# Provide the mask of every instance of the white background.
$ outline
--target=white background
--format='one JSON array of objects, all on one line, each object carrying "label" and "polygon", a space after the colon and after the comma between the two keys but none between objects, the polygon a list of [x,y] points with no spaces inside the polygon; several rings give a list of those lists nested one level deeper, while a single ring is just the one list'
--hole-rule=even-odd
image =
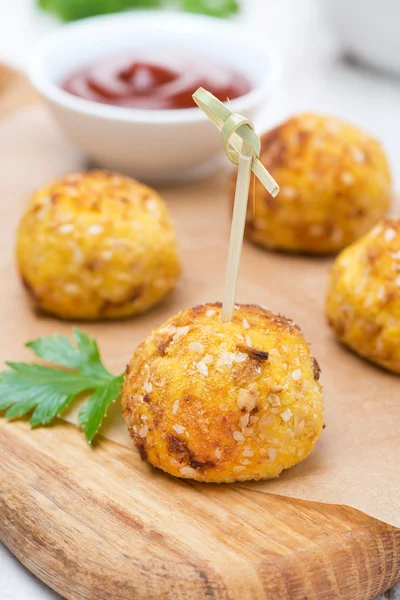
[{"label": "white background", "polygon": [[[266,44],[272,44],[278,48],[283,59],[283,73],[280,85],[259,121],[259,125],[268,126],[276,123],[290,114],[305,110],[313,110],[332,113],[345,118],[365,128],[382,140],[390,157],[395,184],[398,189],[400,180],[400,80],[393,80],[343,61],[341,49],[321,8],[323,0],[244,0],[245,10],[241,20],[264,35]],[[29,58],[29,54],[36,41],[59,25],[50,17],[38,14],[34,8],[34,0],[1,0],[0,5],[0,60],[25,69]],[[0,545],[0,600],[51,600],[59,597],[31,575],[4,547]],[[396,597],[400,600],[400,588]]]}]

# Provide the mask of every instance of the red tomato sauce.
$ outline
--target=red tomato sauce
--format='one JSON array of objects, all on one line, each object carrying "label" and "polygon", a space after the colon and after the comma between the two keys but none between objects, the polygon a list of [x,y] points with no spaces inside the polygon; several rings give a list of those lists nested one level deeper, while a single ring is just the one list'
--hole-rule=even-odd
[{"label": "red tomato sauce", "polygon": [[183,109],[196,107],[191,96],[201,85],[222,101],[239,97],[249,92],[251,88],[249,81],[242,75],[230,67],[219,65],[204,59],[191,59],[166,53],[162,56],[130,58],[126,56],[103,60],[70,75],[61,86],[64,90],[76,96],[89,100],[111,105],[141,109]]}]

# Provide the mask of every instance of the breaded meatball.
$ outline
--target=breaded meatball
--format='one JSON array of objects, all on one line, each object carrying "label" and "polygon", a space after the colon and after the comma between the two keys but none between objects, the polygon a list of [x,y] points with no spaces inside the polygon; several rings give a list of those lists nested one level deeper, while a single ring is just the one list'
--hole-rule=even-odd
[{"label": "breaded meatball", "polygon": [[314,254],[328,254],[337,252],[363,235],[387,213],[391,200],[391,180],[386,156],[379,142],[357,128],[331,116],[322,116],[311,114],[303,114],[292,118],[263,135],[260,159],[280,185],[280,194],[275,198],[271,197],[260,182],[256,179],[254,199],[251,186],[249,201],[246,230],[247,237],[257,244],[273,249]]},{"label": "breaded meatball", "polygon": [[31,198],[19,225],[16,251],[20,274],[38,309],[64,319],[82,319],[89,320],[119,318],[145,312],[160,301],[174,288],[179,272],[176,237],[165,203],[155,191],[127,177],[103,171],[92,171],[69,175],[52,183],[34,194]]},{"label": "breaded meatball", "polygon": [[174,476],[206,482],[228,482],[277,477],[281,472],[306,458],[312,450],[320,434],[323,423],[323,400],[319,379],[320,369],[299,329],[290,320],[254,305],[240,305],[235,308],[233,322],[221,323],[221,305],[216,303],[198,306],[181,312],[151,333],[138,348],[127,368],[122,399],[124,417],[142,458]]},{"label": "breaded meatball", "polygon": [[343,342],[362,356],[396,373],[400,373],[400,219],[387,219],[375,227],[368,234],[345,250],[337,257],[331,273],[327,294],[326,307],[327,317],[331,326],[337,335]]}]

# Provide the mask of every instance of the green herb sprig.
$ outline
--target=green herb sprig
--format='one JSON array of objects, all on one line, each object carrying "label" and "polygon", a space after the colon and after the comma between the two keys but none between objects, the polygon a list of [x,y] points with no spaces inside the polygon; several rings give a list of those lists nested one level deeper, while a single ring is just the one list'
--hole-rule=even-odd
[{"label": "green herb sprig", "polygon": [[112,13],[137,8],[162,8],[166,5],[177,7],[181,10],[206,14],[217,17],[228,17],[239,11],[239,5],[238,0],[37,0],[39,7],[54,14],[64,21],[71,21],[96,15]]},{"label": "green herb sprig", "polygon": [[16,418],[32,412],[30,423],[32,427],[48,424],[65,410],[79,394],[86,393],[89,397],[79,411],[79,423],[89,443],[93,440],[107,413],[108,407],[118,398],[125,375],[115,376],[106,369],[101,360],[97,342],[81,331],[74,329],[73,335],[76,346],[66,337],[56,333],[53,337],[47,336],[29,342],[25,345],[31,349],[36,356],[48,362],[64,368],[18,362],[6,362],[9,369],[0,373],[0,410],[7,410],[5,418]]}]

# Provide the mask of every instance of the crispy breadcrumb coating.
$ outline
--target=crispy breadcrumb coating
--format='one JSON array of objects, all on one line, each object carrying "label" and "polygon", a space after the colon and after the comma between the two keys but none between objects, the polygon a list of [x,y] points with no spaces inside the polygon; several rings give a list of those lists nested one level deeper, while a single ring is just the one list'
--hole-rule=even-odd
[{"label": "crispy breadcrumb coating", "polygon": [[257,179],[255,186],[255,199],[250,194],[246,231],[247,237],[257,244],[273,249],[314,254],[328,254],[337,252],[363,235],[387,213],[392,195],[390,174],[387,159],[379,142],[357,128],[334,117],[311,114],[301,114],[290,119],[263,135],[260,159],[280,185],[280,194],[273,199]]},{"label": "crispy breadcrumb coating", "polygon": [[360,355],[396,373],[400,373],[400,219],[386,219],[375,227],[364,237],[343,251],[337,258],[331,272],[326,301],[326,312],[330,325],[341,340]]},{"label": "crispy breadcrumb coating", "polygon": [[155,466],[175,476],[207,482],[228,482],[277,477],[283,469],[289,468],[308,456],[320,435],[323,423],[323,405],[319,367],[299,329],[290,320],[254,305],[236,305],[233,321],[221,323],[221,305],[216,303],[198,306],[181,312],[150,334],[138,348],[127,368],[122,400],[125,421],[142,457]]},{"label": "crispy breadcrumb coating", "polygon": [[90,171],[66,176],[41,189],[32,196],[19,225],[16,250],[20,274],[38,309],[65,319],[108,319],[124,317],[144,312],[159,302],[174,288],[179,272],[176,237],[165,203],[155,191],[127,177],[103,171]]}]

